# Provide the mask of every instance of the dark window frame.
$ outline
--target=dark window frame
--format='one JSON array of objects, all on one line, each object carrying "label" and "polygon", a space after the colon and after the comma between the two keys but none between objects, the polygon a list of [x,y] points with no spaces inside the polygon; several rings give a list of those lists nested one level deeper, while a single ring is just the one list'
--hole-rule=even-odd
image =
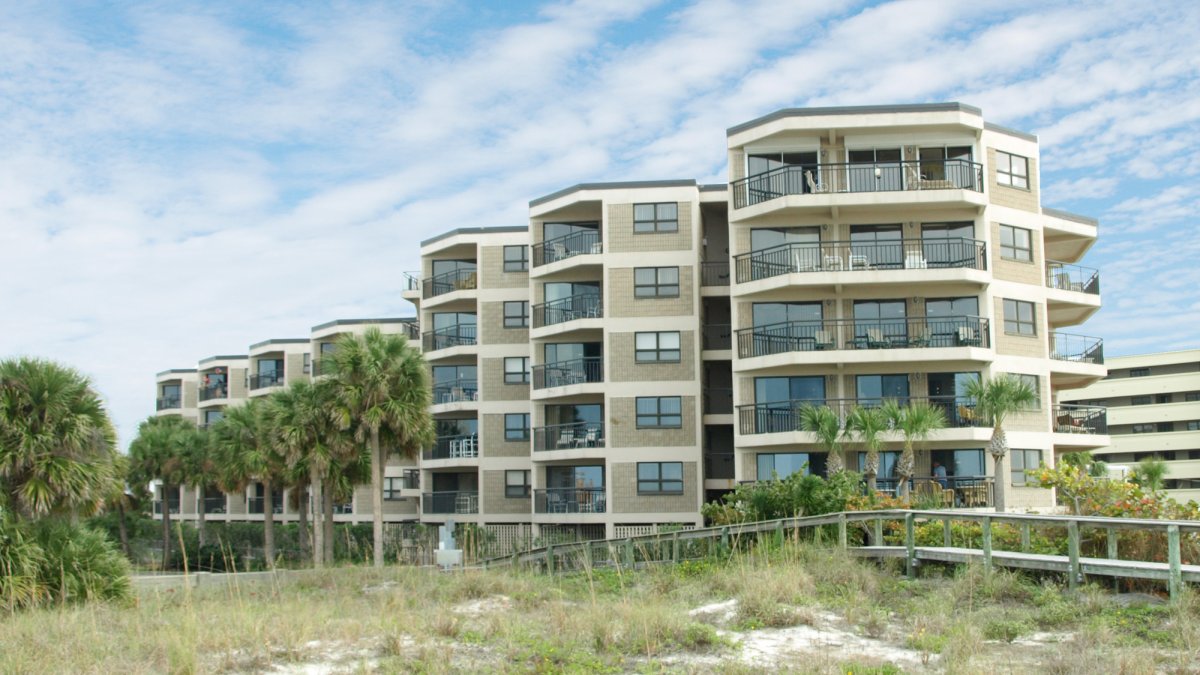
[{"label": "dark window frame", "polygon": [[1151,405],[1153,401],[1152,397],[1149,395],[1141,395],[1139,396],[1132,396],[1130,399],[1130,405],[1135,406]]},{"label": "dark window frame", "polygon": [[[682,409],[682,396],[659,396],[655,397],[635,397],[635,416],[637,429],[681,429],[683,420]],[[663,402],[672,400],[677,401],[678,412],[663,412]],[[648,403],[653,402],[654,411],[642,412],[642,402]]]},{"label": "dark window frame", "polygon": [[[530,437],[530,413],[504,413],[504,436],[506,442],[515,442],[528,441]],[[522,426],[518,427],[510,426],[510,418],[517,417],[522,418]]]},{"label": "dark window frame", "polygon": [[[676,298],[680,296],[680,269],[677,265],[672,267],[640,267],[634,268],[634,298],[639,299],[664,298]],[[654,271],[654,283],[640,283],[638,279],[640,273],[649,270]],[[675,278],[673,284],[669,279],[664,282],[662,274],[673,270]]]},{"label": "dark window frame", "polygon": [[[682,350],[681,331],[647,331],[645,332],[635,332],[634,339],[635,363],[641,364],[664,363],[680,363]],[[653,336],[654,342],[654,349],[643,349],[638,346],[639,339],[643,336]],[[662,344],[663,335],[674,335],[677,344],[674,349],[663,349]],[[673,359],[668,355],[674,354]]]},{"label": "dark window frame", "polygon": [[[1000,224],[1000,251],[1002,259],[1020,262],[1033,262],[1033,235],[1030,229],[1010,225]],[[1019,233],[1023,233],[1025,240],[1025,245],[1021,246],[1017,240]],[[1009,233],[1009,243],[1005,243],[1005,233]]]},{"label": "dark window frame", "polygon": [[[514,470],[505,470],[505,498],[529,498],[531,491],[530,478],[531,470],[525,469],[518,469]],[[519,484],[510,483],[510,476],[521,473],[523,482]]]},{"label": "dark window frame", "polygon": [[[679,229],[678,218],[678,202],[657,202],[655,203],[634,203],[633,208],[633,230],[635,234],[676,233]],[[651,219],[639,218],[638,213],[639,207],[651,207],[654,213]],[[664,217],[660,212],[660,207],[672,206],[675,212],[673,217]]]},{"label": "dark window frame", "polygon": [[1141,377],[1146,377],[1150,376],[1151,372],[1150,367],[1142,367],[1140,368],[1131,368],[1128,375],[1130,378]]},{"label": "dark window frame", "polygon": [[[530,303],[527,301],[504,301],[502,306],[503,322],[503,327],[507,329],[529,328],[530,312]],[[510,314],[510,305],[519,305],[520,314]]]},{"label": "dark window frame", "polygon": [[403,499],[400,494],[404,484],[404,477],[391,477],[385,476],[383,480],[383,497],[384,501],[399,501]]},{"label": "dark window frame", "polygon": [[[636,467],[637,495],[682,495],[685,491],[685,485],[683,477],[683,462],[671,462],[637,462]],[[678,478],[663,478],[663,468],[667,465],[678,466]],[[654,470],[654,477],[643,477],[643,468]],[[677,489],[672,486],[678,485]]]},{"label": "dark window frame", "polygon": [[[531,373],[530,364],[530,357],[504,357],[503,363],[505,384],[529,384]],[[523,362],[523,369],[519,372],[509,370],[509,362],[519,360]]]},{"label": "dark window frame", "polygon": [[1132,425],[1131,426],[1131,433],[1134,434],[1155,433],[1155,425],[1152,423],[1137,423]]},{"label": "dark window frame", "polygon": [[[530,256],[529,247],[525,245],[504,245],[502,255],[504,272],[527,272],[529,268],[529,264]],[[520,257],[516,258],[510,258],[509,254],[510,250],[520,250]]]},{"label": "dark window frame", "polygon": [[[1027,157],[1004,151],[996,150],[996,184],[1023,190],[1030,190],[1029,175],[1029,158]],[[1016,166],[1022,166],[1023,170],[1017,171]],[[1007,164],[1007,171],[1001,168]]]},{"label": "dark window frame", "polygon": [[[1038,336],[1037,327],[1037,320],[1036,303],[1029,301],[1005,298],[1003,302],[1004,316],[1004,329],[1006,334],[1027,337],[1034,337]],[[1027,307],[1029,312],[1029,319],[1021,319],[1021,310]],[[1010,303],[1012,308],[1013,316],[1010,316]],[[1024,328],[1028,328],[1028,332],[1025,332]]]},{"label": "dark window frame", "polygon": [[[1043,450],[1039,449],[1012,449],[1010,452],[1010,475],[1011,485],[1020,487],[1029,485],[1028,478],[1025,471],[1036,469],[1040,466],[1043,460]],[[1034,457],[1036,461],[1030,466],[1029,461],[1030,457]]]}]

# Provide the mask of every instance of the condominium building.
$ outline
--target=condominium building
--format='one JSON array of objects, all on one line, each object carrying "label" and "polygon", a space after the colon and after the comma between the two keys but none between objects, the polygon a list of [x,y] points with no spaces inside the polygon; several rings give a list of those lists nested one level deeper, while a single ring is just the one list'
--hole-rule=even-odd
[{"label": "condominium building", "polygon": [[1084,388],[1064,393],[1063,400],[1089,405],[1102,405],[1109,409],[1109,430],[1112,444],[1092,451],[1095,457],[1112,465],[1133,469],[1142,460],[1154,458],[1165,461],[1167,469],[1165,487],[1171,496],[1181,501],[1200,500],[1200,349],[1108,358],[1108,378]]},{"label": "condominium building", "polygon": [[[948,424],[919,447],[917,475],[929,482],[938,463],[957,506],[990,506],[999,479],[1013,508],[1052,506],[1053,494],[1027,485],[1025,471],[1068,451],[1104,447],[1109,443],[1103,407],[1066,404],[1059,394],[1105,377],[1101,340],[1060,332],[1083,323],[1100,307],[1098,271],[1078,265],[1098,236],[1096,220],[1041,207],[1037,138],[988,123],[977,108],[953,104],[783,110],[728,130],[729,184],[703,185],[691,180],[580,184],[531,201],[527,226],[456,229],[421,243],[421,272],[409,274],[401,293],[418,308],[403,330],[422,350],[431,370],[437,441],[398,482],[403,500],[421,494],[402,514],[428,523],[471,522],[510,535],[608,536],[702,523],[701,505],[742,482],[773,479],[799,471],[823,472],[828,459],[812,433],[800,430],[798,411],[806,404],[827,405],[842,413],[889,399],[929,402],[944,409]],[[964,392],[970,380],[1014,373],[1034,386],[1039,400],[1007,422],[1012,463],[999,478],[985,449],[992,432]],[[252,346],[250,360],[272,373],[289,359],[286,343]],[[901,436],[885,433],[879,484],[892,489]],[[314,328],[309,349],[313,376],[341,321]],[[862,468],[863,452],[851,443],[842,450],[849,468]],[[201,384],[211,365],[201,362]]]}]

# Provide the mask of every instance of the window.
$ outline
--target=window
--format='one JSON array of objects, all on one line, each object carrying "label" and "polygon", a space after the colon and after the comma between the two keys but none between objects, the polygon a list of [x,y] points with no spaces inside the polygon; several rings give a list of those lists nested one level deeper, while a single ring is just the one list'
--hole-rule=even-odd
[{"label": "window", "polygon": [[504,360],[504,382],[507,384],[517,384],[528,383],[530,380],[530,361],[529,357],[506,357]]},{"label": "window", "polygon": [[646,363],[667,362],[676,363],[681,361],[680,342],[680,332],[639,332],[635,334],[635,361],[639,363]]},{"label": "window", "polygon": [[1200,401],[1200,392],[1186,392],[1184,396],[1185,402],[1195,402]]},{"label": "window", "polygon": [[757,476],[758,480],[784,479],[793,474],[809,475],[817,473],[819,469],[811,465],[811,460],[816,456],[811,456],[807,453],[763,453],[756,456],[757,467]]},{"label": "window", "polygon": [[1003,304],[1004,310],[1005,332],[1009,334],[1024,335],[1036,335],[1036,328],[1034,303],[1016,300],[1004,299]]},{"label": "window", "polygon": [[1144,396],[1135,396],[1131,397],[1131,405],[1137,406],[1144,405],[1149,405],[1153,402],[1151,396],[1146,395]]},{"label": "window", "polygon": [[1171,403],[1172,398],[1171,394],[1160,394],[1155,396],[1155,402],[1159,404],[1166,404]]},{"label": "window", "polygon": [[1153,424],[1144,423],[1142,424],[1132,424],[1132,434],[1152,433],[1156,430]]},{"label": "window", "polygon": [[654,204],[634,204],[634,233],[671,232],[676,232],[678,228],[678,211],[676,203],[658,203]]},{"label": "window", "polygon": [[1041,408],[1041,392],[1039,379],[1037,375],[1023,374],[1013,374],[1018,380],[1029,385],[1035,395],[1034,400],[1030,405],[1029,410],[1036,410]]},{"label": "window", "polygon": [[405,480],[401,477],[385,477],[383,487],[383,499],[386,501],[396,501],[401,499],[401,490]]},{"label": "window", "polygon": [[638,462],[637,467],[638,484],[637,488],[638,494],[683,494],[684,488],[682,469],[682,462]]},{"label": "window", "polygon": [[507,245],[503,247],[503,254],[504,264],[503,268],[505,272],[520,272],[527,271],[529,263],[528,247],[521,245]]},{"label": "window", "polygon": [[530,415],[527,413],[507,413],[505,416],[505,441],[521,441],[528,440],[530,435]]},{"label": "window", "polygon": [[[1195,431],[1200,430],[1200,420],[1191,420],[1186,422],[1186,431]],[[1189,459],[1194,459],[1189,454]]]},{"label": "window", "polygon": [[635,268],[635,297],[641,298],[662,297],[679,297],[679,267],[648,267],[646,268]]},{"label": "window", "polygon": [[1174,422],[1158,422],[1155,428],[1156,432],[1165,433],[1174,431]]},{"label": "window", "polygon": [[504,315],[503,324],[505,328],[524,328],[529,326],[529,308],[530,306],[528,301],[506,301],[503,305],[503,309]]},{"label": "window", "polygon": [[1029,189],[1028,174],[1028,158],[1000,151],[996,151],[996,178],[998,184],[1025,189]]},{"label": "window", "polygon": [[636,397],[636,428],[682,428],[681,397]]},{"label": "window", "polygon": [[311,371],[311,353],[303,353],[303,363],[302,372],[305,374],[309,374]]},{"label": "window", "polygon": [[1150,375],[1150,368],[1146,367],[1141,368],[1131,368],[1129,371],[1129,377],[1133,378],[1136,377],[1145,377]]},{"label": "window", "polygon": [[1005,225],[1000,225],[1000,250],[1002,258],[1013,260],[1028,262],[1032,261],[1031,231],[1027,229]]},{"label": "window", "polygon": [[530,470],[507,470],[505,473],[505,498],[519,498],[528,497],[530,493],[530,486],[529,482]]},{"label": "window", "polygon": [[1015,449],[1010,452],[1011,462],[1011,484],[1015,486],[1021,486],[1026,485],[1026,471],[1036,469],[1041,465],[1042,450],[1025,450]]}]

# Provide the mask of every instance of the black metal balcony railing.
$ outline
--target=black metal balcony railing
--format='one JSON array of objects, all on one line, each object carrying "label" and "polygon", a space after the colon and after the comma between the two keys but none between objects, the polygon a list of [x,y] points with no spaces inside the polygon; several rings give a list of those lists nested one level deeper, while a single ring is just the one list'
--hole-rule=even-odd
[{"label": "black metal balcony railing", "polygon": [[1061,433],[1107,434],[1107,408],[1098,406],[1068,405],[1058,405],[1053,408],[1053,414],[1054,432]]},{"label": "black metal balcony railing", "polygon": [[202,501],[202,506],[204,514],[224,514],[226,511],[226,497],[223,495],[214,497],[205,497]]},{"label": "black metal balcony railing", "polygon": [[533,389],[538,389],[588,383],[599,383],[604,381],[604,368],[603,357],[584,357],[584,358],[558,362],[549,364],[534,366],[532,370],[533,382]]},{"label": "black metal balcony railing", "polygon": [[788,165],[735,181],[731,185],[735,208],[743,208],[789,195],[961,189],[983,192],[982,164],[962,159],[947,159],[880,163],[843,163]]},{"label": "black metal balcony railing", "polygon": [[1046,283],[1048,287],[1062,290],[1066,290],[1095,295],[1100,295],[1100,280],[1099,271],[1095,269],[1056,261],[1046,260]]},{"label": "black metal balcony railing", "polygon": [[533,450],[538,451],[545,451],[605,447],[604,422],[577,422],[573,423],[537,427],[533,428]]},{"label": "black metal balcony railing", "polygon": [[730,349],[732,345],[732,333],[730,324],[704,324],[701,331],[702,345],[702,349],[707,350],[721,350]]},{"label": "black metal balcony railing", "polygon": [[219,383],[206,386],[201,385],[199,389],[199,401],[206,401],[216,399],[222,399],[227,397],[227,385],[223,383]]},{"label": "black metal balcony railing", "polygon": [[[248,511],[249,514],[264,514],[264,499],[261,497],[251,497],[247,499]],[[272,514],[283,514],[283,499],[277,494],[276,498],[272,503]]]},{"label": "black metal balcony railing", "polygon": [[407,490],[417,490],[420,486],[420,470],[405,469],[403,473],[401,483],[401,488]]},{"label": "black metal balcony railing", "polygon": [[478,513],[478,491],[444,491],[423,493],[421,498],[423,514],[473,514]]},{"label": "black metal balcony railing", "polygon": [[353,502],[345,502],[343,503],[335,503],[333,506],[333,513],[336,515],[353,515]]},{"label": "black metal balcony railing", "polygon": [[797,321],[773,324],[737,330],[738,356],[745,358],[790,352],[827,351],[845,349],[936,348],[969,346],[990,348],[989,319],[967,316],[946,317],[912,317],[900,319]]},{"label": "black metal balcony railing", "polygon": [[790,243],[738,255],[734,259],[737,283],[743,283],[793,273],[846,271],[950,269],[954,268],[987,270],[986,242],[967,238],[933,238],[929,239],[901,239],[888,241],[864,242],[839,241],[815,243]]},{"label": "black metal balcony railing", "polygon": [[586,293],[568,297],[533,306],[533,327],[538,328],[554,325],[578,319],[591,318],[599,318],[603,316],[603,306],[600,294]]},{"label": "black metal balcony railing", "polygon": [[477,332],[476,324],[459,324],[423,333],[423,350],[428,352],[446,348],[475,345]]},{"label": "black metal balcony railing", "polygon": [[730,262],[726,260],[724,261],[702,262],[701,267],[701,285],[708,287],[730,286]]},{"label": "black metal balcony railing", "polygon": [[409,341],[419,341],[421,338],[420,328],[416,320],[408,320],[401,323],[401,332]]},{"label": "black metal balcony railing", "polygon": [[249,389],[254,390],[270,387],[281,386],[284,384],[284,373],[276,371],[277,372],[266,372],[253,375],[249,377]]},{"label": "black metal balcony railing", "polygon": [[1051,334],[1050,358],[1056,360],[1098,364],[1104,364],[1103,342],[1101,338],[1053,332]]},{"label": "black metal balcony railing", "polygon": [[461,379],[450,382],[435,382],[432,388],[432,402],[436,404],[479,401],[479,391],[477,381]]},{"label": "black metal balcony railing", "polygon": [[181,408],[181,402],[180,397],[176,396],[171,397],[164,397],[156,399],[156,410],[176,409]]},{"label": "black metal balcony railing", "polygon": [[474,290],[477,286],[477,271],[472,268],[462,268],[439,274],[425,279],[422,283],[423,298],[430,298],[435,297],[458,290]]},{"label": "black metal balcony railing", "polygon": [[480,452],[478,433],[456,435],[438,436],[433,447],[425,450],[423,454],[423,459],[432,460],[477,458]]},{"label": "black metal balcony railing", "polygon": [[[916,496],[926,493],[933,493],[933,484],[941,488],[945,506],[968,508],[976,508],[993,506],[994,480],[988,476],[948,476],[944,477],[922,476],[914,476],[908,481],[910,493]],[[895,494],[900,481],[894,477],[876,477],[876,491]]]},{"label": "black metal balcony railing", "polygon": [[606,497],[604,488],[548,488],[534,491],[534,499],[535,513],[544,514],[557,514],[606,513]]},{"label": "black metal balcony railing", "polygon": [[[168,503],[168,510],[170,515],[176,515],[180,512],[178,499],[171,499]],[[156,515],[162,515],[162,500],[155,500],[153,503],[153,513]]]},{"label": "black metal balcony railing", "polygon": [[409,291],[419,291],[421,287],[420,276],[420,271],[414,272],[403,272],[402,274],[404,281],[404,290]]},{"label": "black metal balcony railing", "polygon": [[600,231],[596,229],[575,232],[540,243],[533,246],[533,263],[535,267],[556,262],[580,255],[599,254],[603,252],[603,245],[600,238]]},{"label": "black metal balcony railing", "polygon": [[976,414],[974,401],[964,397],[945,396],[925,397],[900,397],[811,400],[793,400],[737,406],[740,434],[780,433],[800,430],[800,409],[807,404],[816,406],[827,405],[843,418],[855,407],[875,407],[881,405],[884,399],[895,400],[902,405],[917,402],[924,402],[941,408],[945,414],[947,428],[988,426],[988,421]]},{"label": "black metal balcony railing", "polygon": [[708,452],[704,454],[704,479],[733,479],[735,476],[735,453],[731,452]]},{"label": "black metal balcony railing", "polygon": [[706,387],[703,392],[703,414],[733,414],[733,391],[731,387]]}]

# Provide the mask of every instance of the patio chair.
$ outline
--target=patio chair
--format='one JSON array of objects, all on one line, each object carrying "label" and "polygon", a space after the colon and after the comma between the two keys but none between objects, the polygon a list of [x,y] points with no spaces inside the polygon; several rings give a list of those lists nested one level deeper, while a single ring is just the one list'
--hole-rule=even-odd
[{"label": "patio chair", "polygon": [[922,253],[915,251],[911,251],[906,254],[904,265],[906,269],[925,269],[928,267],[927,262]]},{"label": "patio chair", "polygon": [[908,339],[908,346],[912,347],[923,348],[929,346],[930,340],[928,327],[923,325],[917,325],[912,327],[912,332]]},{"label": "patio chair", "polygon": [[552,262],[562,260],[568,257],[566,247],[561,243],[555,243],[551,245],[552,255]]},{"label": "patio chair", "polygon": [[826,350],[834,348],[834,339],[832,334],[830,331],[821,330],[814,332],[815,350]]},{"label": "patio chair", "polygon": [[827,187],[823,184],[818,182],[814,179],[812,170],[806,170],[804,173],[806,182],[809,188],[809,192],[815,194],[828,192]]},{"label": "patio chair", "polygon": [[565,429],[560,432],[560,437],[558,441],[557,448],[563,448],[572,447],[574,444],[574,433],[572,429]]},{"label": "patio chair", "polygon": [[883,334],[881,328],[869,328],[866,332],[866,341],[868,349],[874,349],[887,348],[891,346],[890,342]]},{"label": "patio chair", "polygon": [[966,326],[961,326],[956,329],[956,341],[958,346],[980,346],[980,338],[974,327]]}]

